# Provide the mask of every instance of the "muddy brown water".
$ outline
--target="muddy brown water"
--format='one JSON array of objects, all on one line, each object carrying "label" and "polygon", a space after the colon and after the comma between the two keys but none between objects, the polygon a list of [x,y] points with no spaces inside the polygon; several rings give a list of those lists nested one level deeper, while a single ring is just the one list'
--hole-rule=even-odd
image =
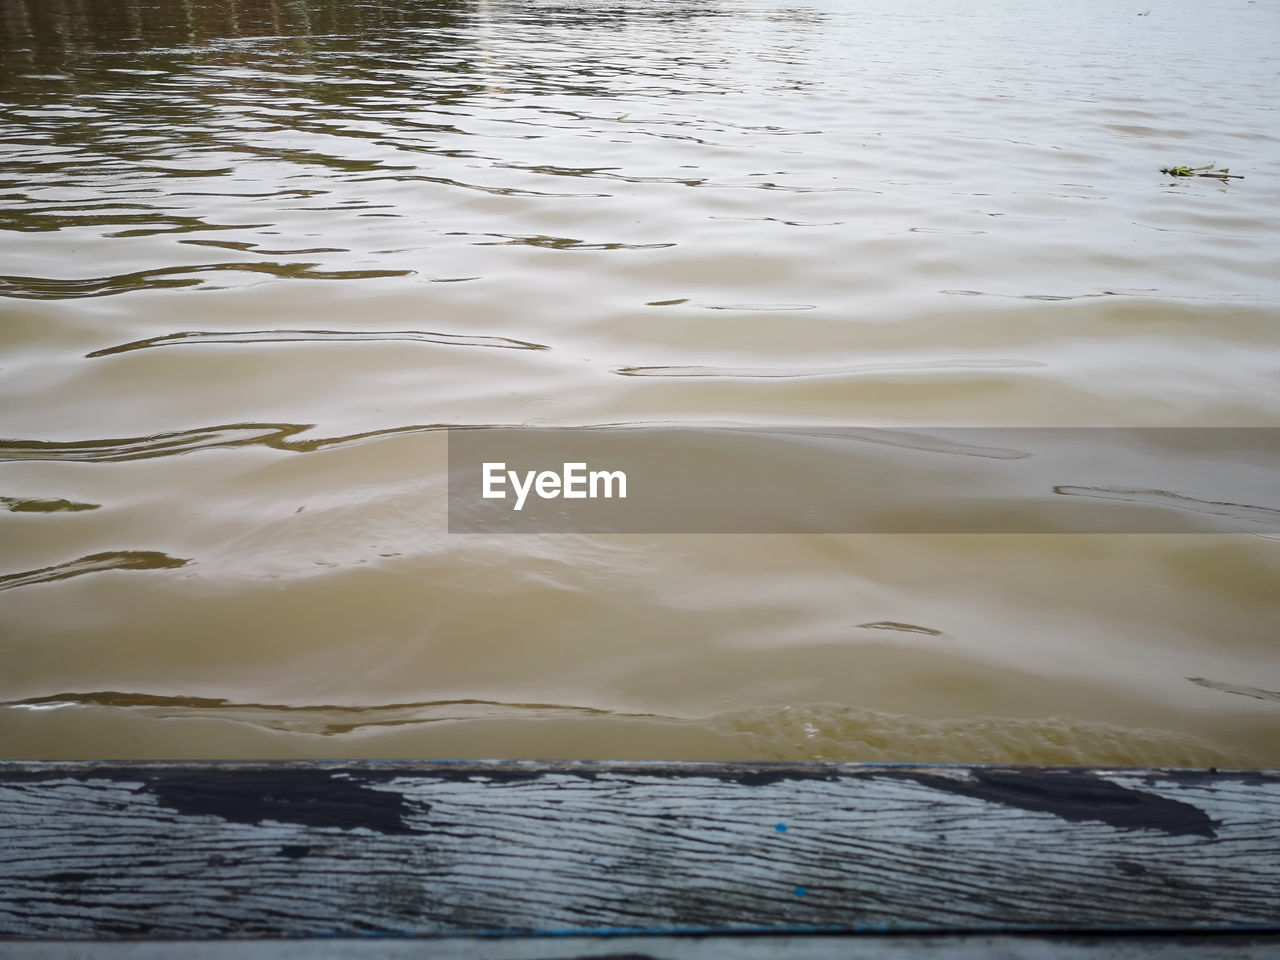
[{"label": "muddy brown water", "polygon": [[[1280,7],[1243,0],[902,5],[858,0],[334,2],[330,0],[5,0],[0,6],[0,747],[5,758],[508,757],[896,760],[1259,766],[1280,764],[1280,538],[1260,533],[567,534],[451,536],[445,524],[448,426],[1280,427],[1280,115],[1275,102]],[[1213,162],[1244,180],[1173,180],[1159,168]],[[1216,491],[1168,482],[1167,492],[1217,503]],[[817,469],[798,446],[791,469]]]}]

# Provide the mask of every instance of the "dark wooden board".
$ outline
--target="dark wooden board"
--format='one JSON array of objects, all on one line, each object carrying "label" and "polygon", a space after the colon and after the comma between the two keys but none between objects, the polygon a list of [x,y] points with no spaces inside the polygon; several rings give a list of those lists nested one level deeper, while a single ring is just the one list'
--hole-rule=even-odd
[{"label": "dark wooden board", "polygon": [[0,938],[177,938],[660,932],[747,933],[1279,929],[1280,925],[1280,772],[806,764],[662,764],[514,761],[437,763],[0,763]]}]

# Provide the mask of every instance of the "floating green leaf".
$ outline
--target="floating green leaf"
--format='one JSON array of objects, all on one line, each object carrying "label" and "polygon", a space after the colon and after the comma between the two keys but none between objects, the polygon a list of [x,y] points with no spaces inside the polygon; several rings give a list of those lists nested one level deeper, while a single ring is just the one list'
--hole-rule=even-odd
[{"label": "floating green leaf", "polygon": [[1221,180],[1234,179],[1243,179],[1243,175],[1231,175],[1228,168],[1216,169],[1215,164],[1211,163],[1199,167],[1177,166],[1161,168],[1162,173],[1176,177],[1207,177]]}]

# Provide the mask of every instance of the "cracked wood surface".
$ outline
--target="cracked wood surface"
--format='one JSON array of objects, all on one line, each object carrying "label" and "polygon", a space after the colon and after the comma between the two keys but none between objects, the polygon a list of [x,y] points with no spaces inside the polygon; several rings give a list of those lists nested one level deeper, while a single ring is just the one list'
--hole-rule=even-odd
[{"label": "cracked wood surface", "polygon": [[507,762],[0,763],[0,937],[59,938],[289,937],[557,932],[775,932],[1274,928],[1280,925],[1280,772],[815,764],[667,764],[511,761]]}]

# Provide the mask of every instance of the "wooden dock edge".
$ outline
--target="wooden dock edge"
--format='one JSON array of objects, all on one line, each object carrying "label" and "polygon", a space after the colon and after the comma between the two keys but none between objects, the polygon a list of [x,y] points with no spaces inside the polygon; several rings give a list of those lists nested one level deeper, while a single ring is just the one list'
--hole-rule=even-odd
[{"label": "wooden dock edge", "polygon": [[[1280,771],[895,765],[527,762],[32,763],[0,762],[0,939],[0,955],[41,958],[70,941],[99,941],[100,957],[148,956],[140,942],[122,942],[114,954],[105,941],[246,940],[182,946],[182,956],[237,957],[250,940],[344,938],[343,955],[376,938],[379,958],[397,956],[394,938],[438,938],[429,956],[451,957],[464,936],[471,957],[536,958],[600,954],[574,944],[609,937],[607,955],[650,956],[699,957],[709,944],[747,958],[766,941],[821,944],[859,933],[860,957],[896,957],[905,944],[945,940],[953,949],[1057,937],[1064,950],[1102,935],[1130,950],[1173,936],[1211,956],[1217,942],[1275,951],[1280,933]],[[271,956],[293,956],[281,942]],[[313,945],[308,960],[329,955]]]}]

